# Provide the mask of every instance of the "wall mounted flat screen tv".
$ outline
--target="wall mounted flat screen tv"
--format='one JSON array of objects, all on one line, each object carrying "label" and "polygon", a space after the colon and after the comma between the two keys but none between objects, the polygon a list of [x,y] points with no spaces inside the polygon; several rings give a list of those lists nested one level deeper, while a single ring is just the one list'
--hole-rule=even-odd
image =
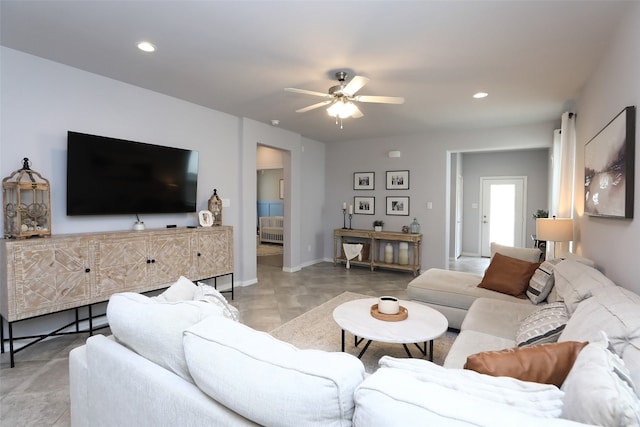
[{"label": "wall mounted flat screen tv", "polygon": [[67,216],[82,215],[149,214],[196,212],[198,163],[198,152],[194,151],[68,131],[67,143]]}]

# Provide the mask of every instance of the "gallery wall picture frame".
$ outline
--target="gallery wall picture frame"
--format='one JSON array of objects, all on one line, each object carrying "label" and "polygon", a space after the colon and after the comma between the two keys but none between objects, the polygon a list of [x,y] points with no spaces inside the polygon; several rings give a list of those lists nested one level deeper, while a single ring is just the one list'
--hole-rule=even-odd
[{"label": "gallery wall picture frame", "polygon": [[627,106],[585,145],[584,152],[584,172],[585,180],[584,211],[586,215],[615,218],[633,218],[635,166],[635,136],[636,106]]},{"label": "gallery wall picture frame", "polygon": [[404,196],[400,197],[394,196],[386,196],[386,214],[389,215],[405,216],[409,216],[410,208],[410,198]]},{"label": "gallery wall picture frame", "polygon": [[373,215],[375,214],[375,197],[364,197],[354,196],[354,214]]},{"label": "gallery wall picture frame", "polygon": [[386,190],[404,190],[409,189],[409,170],[400,170],[398,171],[386,171]]},{"label": "gallery wall picture frame", "polygon": [[354,177],[353,190],[375,190],[375,172],[354,172]]}]

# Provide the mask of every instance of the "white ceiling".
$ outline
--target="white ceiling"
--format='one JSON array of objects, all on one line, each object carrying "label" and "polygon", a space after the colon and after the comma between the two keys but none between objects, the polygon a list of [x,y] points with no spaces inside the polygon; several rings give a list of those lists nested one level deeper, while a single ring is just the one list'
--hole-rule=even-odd
[{"label": "white ceiling", "polygon": [[[602,56],[629,2],[617,1],[253,1],[57,1],[0,0],[0,43],[12,48],[238,116],[268,123],[273,119],[280,119],[280,127],[319,141],[330,142],[381,136],[392,136],[440,129],[506,126],[557,120],[577,95]],[[286,86],[325,92],[336,83],[334,73],[340,69],[372,79],[358,94],[367,95],[403,96],[407,101],[402,105],[360,104],[365,117],[345,120],[342,131],[322,108],[305,113],[293,112],[322,99],[283,91]],[[135,44],[144,39],[157,45],[156,53],[142,53]],[[490,93],[484,100],[473,100],[472,94],[481,90]]]}]

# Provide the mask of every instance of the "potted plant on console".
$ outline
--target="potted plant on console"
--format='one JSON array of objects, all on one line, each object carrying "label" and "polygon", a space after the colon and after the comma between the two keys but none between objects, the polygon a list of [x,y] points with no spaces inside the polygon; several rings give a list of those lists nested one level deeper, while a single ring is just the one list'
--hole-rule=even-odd
[{"label": "potted plant on console", "polygon": [[381,220],[374,220],[373,223],[374,231],[379,232],[381,232],[384,224],[385,223]]}]

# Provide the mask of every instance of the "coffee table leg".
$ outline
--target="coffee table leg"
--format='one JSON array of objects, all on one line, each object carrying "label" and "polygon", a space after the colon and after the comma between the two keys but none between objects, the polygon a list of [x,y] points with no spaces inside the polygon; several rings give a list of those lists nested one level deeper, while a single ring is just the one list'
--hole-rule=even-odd
[{"label": "coffee table leg", "polygon": [[360,359],[365,352],[368,348],[372,341],[373,340],[368,340],[368,341],[360,353],[359,352],[358,358]]},{"label": "coffee table leg", "polygon": [[342,345],[341,344],[342,350],[343,353],[345,350],[345,331],[346,330],[342,329],[341,337],[341,341]]},{"label": "coffee table leg", "polygon": [[406,344],[402,344],[409,358],[413,358],[413,357]]},{"label": "coffee table leg", "polygon": [[[433,340],[430,340],[429,343],[429,361],[432,362],[433,362],[434,350],[434,344]],[[425,349],[426,347],[426,342],[425,344]]]}]

